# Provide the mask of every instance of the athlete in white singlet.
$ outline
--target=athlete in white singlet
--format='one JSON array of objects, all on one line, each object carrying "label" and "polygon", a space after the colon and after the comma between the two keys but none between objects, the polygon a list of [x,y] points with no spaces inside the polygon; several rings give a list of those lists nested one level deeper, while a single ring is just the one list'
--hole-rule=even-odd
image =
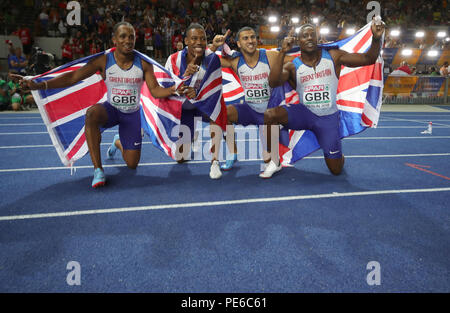
[{"label": "athlete in white singlet", "polygon": [[[166,68],[174,74],[180,77],[185,77],[192,76],[188,88],[190,89],[186,93],[186,98],[182,105],[182,110],[180,123],[190,129],[190,142],[193,142],[195,133],[195,123],[196,117],[200,118],[205,122],[210,123],[211,146],[212,157],[209,175],[211,179],[219,179],[222,175],[218,159],[222,134],[221,128],[210,119],[195,106],[190,100],[195,98],[203,80],[207,70],[207,61],[205,57],[210,55],[211,51],[206,51],[207,43],[206,33],[202,25],[192,22],[186,30],[186,35],[185,42],[186,48],[169,56],[166,63]],[[187,161],[190,157],[190,153],[191,145],[180,144],[178,141],[177,152],[177,160],[179,163]],[[169,64],[176,58],[181,57],[180,67],[176,70]],[[212,55],[213,59],[218,56]]]},{"label": "athlete in white singlet", "polygon": [[[323,151],[326,164],[333,175],[340,175],[344,164],[344,157],[342,153],[341,141],[339,129],[340,125],[339,114],[336,104],[336,95],[341,66],[356,67],[375,64],[380,51],[380,39],[384,31],[384,24],[377,25],[373,22],[371,28],[373,34],[371,46],[366,53],[348,53],[342,50],[336,49],[325,50],[317,47],[317,34],[315,26],[310,24],[303,25],[300,29],[298,37],[301,55],[290,62],[284,63],[285,53],[291,49],[295,39],[294,37],[288,37],[284,40],[278,57],[274,63],[269,78],[270,85],[274,87],[279,86],[288,81],[300,96],[300,104],[288,106],[282,106],[267,110],[264,115],[264,120],[267,125],[275,125],[280,124],[294,130],[311,130],[315,135]],[[271,168],[277,168],[277,164],[273,163]]]},{"label": "athlete in white singlet", "polygon": [[[93,105],[86,111],[85,128],[85,135],[91,159],[94,166],[94,177],[91,184],[94,188],[105,185],[106,181],[101,161],[100,150],[101,135],[100,128],[108,128],[119,124],[119,136],[115,137],[112,147],[108,150],[108,154],[113,154],[113,149],[120,149],[124,160],[129,168],[135,169],[140,161],[142,134],[141,130],[139,98],[142,84],[146,83],[153,97],[158,98],[165,98],[175,93],[175,87],[164,88],[159,85],[153,71],[153,66],[140,58],[134,53],[135,37],[135,31],[132,25],[126,22],[119,22],[114,28],[112,40],[115,46],[114,52],[101,55],[75,71],[67,73],[47,81],[38,83],[30,80],[21,79],[22,86],[32,90],[39,89],[52,89],[68,87],[95,74],[99,71],[105,80],[107,88],[107,101]],[[189,88],[184,86],[179,88],[178,92],[189,92]]]},{"label": "athlete in white singlet", "polygon": [[[257,43],[256,32],[250,27],[243,27],[236,34],[237,44],[240,49],[241,56],[231,59],[222,56],[221,61],[222,67],[232,68],[234,72],[238,75],[244,90],[245,100],[243,103],[235,104],[227,106],[227,116],[228,120],[227,133],[227,144],[231,154],[227,156],[227,160],[221,169],[230,170],[237,158],[236,146],[234,142],[234,129],[232,124],[245,125],[264,125],[264,113],[269,105],[272,89],[269,85],[269,76],[271,65],[279,53],[276,51],[269,51],[257,48]],[[264,162],[269,163],[271,159],[270,154],[278,152],[271,150],[271,138],[278,138],[278,134],[272,134],[268,128],[266,136],[267,140]],[[224,35],[216,35],[211,46],[211,50],[215,51],[226,42],[226,38],[230,35],[230,30]],[[259,175],[264,178],[269,178],[273,175],[267,175],[264,172]]]}]

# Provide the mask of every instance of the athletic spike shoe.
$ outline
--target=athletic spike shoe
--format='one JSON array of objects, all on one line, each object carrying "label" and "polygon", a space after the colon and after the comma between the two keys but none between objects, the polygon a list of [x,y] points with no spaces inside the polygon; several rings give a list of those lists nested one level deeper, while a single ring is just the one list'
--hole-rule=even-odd
[{"label": "athletic spike shoe", "polygon": [[237,161],[237,154],[229,154],[226,159],[226,163],[221,165],[220,168],[225,171],[227,171],[231,169],[236,161]]},{"label": "athletic spike shoe", "polygon": [[219,162],[216,160],[214,160],[211,165],[210,172],[209,174],[211,179],[217,179],[221,178],[222,174],[220,169]]},{"label": "athletic spike shoe", "polygon": [[113,159],[116,152],[118,148],[115,146],[115,142],[120,139],[119,133],[118,135],[117,133],[114,137],[113,141],[110,147],[108,148],[107,153],[107,159]]},{"label": "athletic spike shoe", "polygon": [[269,163],[270,162],[266,163],[264,163],[264,162],[260,164],[260,171],[261,173],[265,171]]},{"label": "athletic spike shoe", "polygon": [[269,178],[271,178],[273,174],[281,170],[282,168],[281,164],[280,164],[277,166],[273,160],[271,160],[264,171],[259,176],[266,179]]},{"label": "athletic spike shoe", "polygon": [[104,172],[101,168],[96,168],[94,171],[94,176],[92,182],[92,187],[95,188],[99,187],[104,186],[106,182],[106,178]]}]

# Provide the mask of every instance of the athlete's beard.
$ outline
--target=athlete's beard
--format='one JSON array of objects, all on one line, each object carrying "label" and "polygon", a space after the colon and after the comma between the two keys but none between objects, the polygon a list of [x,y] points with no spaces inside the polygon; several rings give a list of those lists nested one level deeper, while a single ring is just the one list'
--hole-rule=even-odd
[{"label": "athlete's beard", "polygon": [[248,52],[248,51],[241,48],[240,49],[241,53],[244,55],[246,55],[250,57],[254,56],[258,49],[257,50],[257,46],[253,52]]}]

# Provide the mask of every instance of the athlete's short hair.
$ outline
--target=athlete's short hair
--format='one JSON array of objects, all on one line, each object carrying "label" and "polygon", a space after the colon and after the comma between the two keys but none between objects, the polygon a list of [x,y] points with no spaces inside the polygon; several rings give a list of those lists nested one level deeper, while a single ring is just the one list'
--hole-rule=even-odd
[{"label": "athlete's short hair", "polygon": [[299,33],[305,28],[308,27],[314,28],[312,29],[316,30],[316,26],[310,23],[306,23],[302,25],[299,28],[298,34]]},{"label": "athlete's short hair", "polygon": [[131,27],[134,31],[134,28],[132,24],[128,22],[124,21],[122,21],[114,25],[113,30],[113,35],[115,35],[119,27],[125,25],[123,26]]},{"label": "athlete's short hair", "polygon": [[191,23],[186,30],[185,35],[186,33],[186,37],[187,36],[190,30],[195,29],[200,29],[205,32],[205,31],[204,27],[200,24],[196,23]]},{"label": "athlete's short hair", "polygon": [[236,35],[236,41],[239,41],[240,35],[241,32],[246,31],[251,31],[255,32],[256,35],[256,31],[253,28],[248,26],[245,26],[240,29],[238,31]]}]

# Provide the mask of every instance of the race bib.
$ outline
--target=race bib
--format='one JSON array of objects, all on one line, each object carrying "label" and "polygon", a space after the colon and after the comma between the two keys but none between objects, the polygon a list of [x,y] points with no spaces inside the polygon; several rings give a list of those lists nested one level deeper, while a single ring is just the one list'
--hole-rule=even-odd
[{"label": "race bib", "polygon": [[326,109],[331,107],[331,99],[330,88],[328,84],[323,85],[313,85],[305,87],[303,93],[303,102],[307,107],[311,108],[322,109]]},{"label": "race bib", "polygon": [[113,87],[111,93],[111,104],[116,106],[123,107],[135,106],[138,105],[138,90],[134,88],[125,88]]},{"label": "race bib", "polygon": [[246,102],[251,103],[257,103],[268,102],[270,98],[269,86],[268,83],[258,84],[260,83],[244,83],[245,97]]}]

